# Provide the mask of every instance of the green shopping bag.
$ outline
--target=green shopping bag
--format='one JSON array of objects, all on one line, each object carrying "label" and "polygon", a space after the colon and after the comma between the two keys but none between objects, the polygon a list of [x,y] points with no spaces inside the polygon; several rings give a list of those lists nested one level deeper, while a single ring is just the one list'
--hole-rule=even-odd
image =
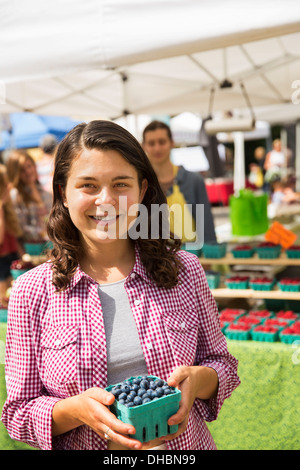
[{"label": "green shopping bag", "polygon": [[232,228],[232,234],[242,236],[251,236],[263,234],[268,230],[269,225],[267,212],[268,198],[267,194],[256,194],[252,191],[248,189],[241,189],[238,195],[233,195],[229,197],[230,217]]}]

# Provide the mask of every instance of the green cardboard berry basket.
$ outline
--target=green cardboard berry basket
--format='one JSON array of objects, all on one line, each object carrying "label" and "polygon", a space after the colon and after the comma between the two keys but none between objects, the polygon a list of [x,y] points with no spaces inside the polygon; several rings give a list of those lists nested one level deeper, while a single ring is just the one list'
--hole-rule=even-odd
[{"label": "green cardboard berry basket", "polygon": [[247,327],[242,325],[239,325],[239,329],[238,326],[234,327],[234,324],[230,324],[226,329],[224,333],[225,335],[228,339],[239,340],[247,340],[251,339],[251,326]]},{"label": "green cardboard berry basket", "polygon": [[250,258],[254,256],[255,250],[252,248],[245,248],[241,247],[237,248],[237,247],[231,250],[234,258]]},{"label": "green cardboard berry basket", "polygon": [[[264,327],[264,325],[259,325],[253,328],[252,329],[251,334],[252,340],[266,342],[277,342],[279,339],[279,329],[274,327]],[[275,331],[270,331],[272,330],[277,330]]]},{"label": "green cardboard berry basket", "polygon": [[216,243],[210,242],[212,243],[205,243],[202,248],[202,252],[204,257],[207,258],[216,258],[216,259],[220,258],[225,257],[226,253],[227,245],[226,243]]},{"label": "green cardboard berry basket", "polygon": [[206,278],[210,289],[215,289],[219,287],[220,283],[220,273],[218,272],[210,271],[206,271]]},{"label": "green cardboard berry basket", "polygon": [[290,333],[288,332],[289,328],[285,328],[279,332],[279,337],[281,342],[288,344],[291,344],[295,342],[296,341],[300,341],[300,331],[298,330],[292,333]]},{"label": "green cardboard berry basket", "polygon": [[[117,418],[123,422],[133,425],[137,432],[131,436],[141,442],[146,442],[156,438],[177,432],[178,428],[178,425],[173,425],[169,426],[167,422],[169,418],[177,412],[179,408],[179,403],[181,399],[181,392],[175,388],[175,393],[161,397],[144,404],[128,408],[124,405],[115,400],[113,404],[110,408]],[[107,387],[106,390],[110,391],[116,384]],[[155,376],[147,375],[154,380],[159,378]],[[131,382],[135,377],[131,377],[127,380]],[[141,378],[139,375],[137,378]]]},{"label": "green cardboard berry basket", "polygon": [[273,290],[275,284],[276,284],[274,280],[270,280],[269,282],[258,282],[253,280],[251,281],[250,279],[249,286],[250,288],[256,291],[269,291]]},{"label": "green cardboard berry basket", "polygon": [[6,323],[7,321],[7,309],[3,308],[0,308],[0,322],[2,322]]},{"label": "green cardboard berry basket", "polygon": [[278,258],[281,252],[281,245],[275,245],[273,246],[266,246],[256,247],[256,251],[260,259],[274,259]]},{"label": "green cardboard berry basket", "polygon": [[12,269],[10,270],[13,280],[15,280],[21,275],[27,272],[29,270],[27,269],[22,269],[18,270]]},{"label": "green cardboard berry basket", "polygon": [[300,282],[296,283],[284,283],[279,281],[277,284],[277,285],[281,291],[290,292],[300,292]]},{"label": "green cardboard berry basket", "polygon": [[286,254],[289,259],[294,258],[300,258],[300,246],[294,247],[292,246],[286,250]]},{"label": "green cardboard berry basket", "polygon": [[225,281],[225,285],[230,289],[248,289],[249,285],[249,280],[234,280],[231,278],[227,278]]}]

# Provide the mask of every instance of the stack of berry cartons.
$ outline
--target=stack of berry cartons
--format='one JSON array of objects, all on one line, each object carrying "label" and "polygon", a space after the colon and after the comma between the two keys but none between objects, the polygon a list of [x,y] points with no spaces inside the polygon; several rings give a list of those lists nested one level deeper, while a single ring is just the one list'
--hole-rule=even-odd
[{"label": "stack of berry cartons", "polygon": [[254,254],[255,250],[249,245],[238,245],[233,249],[231,250],[232,254],[233,254],[234,258],[251,258]]},{"label": "stack of berry cartons", "polygon": [[226,328],[225,335],[230,339],[234,339],[247,340],[251,339],[251,333],[253,328],[258,325],[262,323],[262,319],[255,316],[250,315],[248,313],[238,318]]},{"label": "stack of berry cartons", "polygon": [[167,422],[170,417],[178,411],[181,398],[181,393],[178,389],[171,387],[162,379],[154,376],[140,376],[136,377],[131,377],[123,382],[115,385],[108,386],[106,390],[114,394],[115,400],[110,410],[115,414],[118,419],[135,427],[136,432],[132,437],[142,442],[146,442],[159,437],[176,432],[178,429],[178,425],[169,426]]},{"label": "stack of berry cartons", "polygon": [[254,290],[267,291],[271,291],[273,288],[275,284],[275,280],[267,277],[265,276],[261,277],[259,277],[251,279],[249,283],[250,288],[251,288]]},{"label": "stack of berry cartons", "polygon": [[249,277],[247,276],[241,276],[235,275],[237,276],[232,276],[226,279],[225,282],[226,286],[230,289],[248,289],[249,285]]},{"label": "stack of berry cartons", "polygon": [[259,258],[264,259],[273,259],[278,258],[281,252],[281,245],[277,245],[271,242],[264,242],[259,244],[256,248],[256,252],[257,252]]},{"label": "stack of berry cartons", "polygon": [[233,322],[238,318],[243,315],[246,314],[246,310],[242,309],[235,309],[225,308],[227,309],[223,309],[220,313],[220,324],[222,332],[224,333],[228,325]]}]

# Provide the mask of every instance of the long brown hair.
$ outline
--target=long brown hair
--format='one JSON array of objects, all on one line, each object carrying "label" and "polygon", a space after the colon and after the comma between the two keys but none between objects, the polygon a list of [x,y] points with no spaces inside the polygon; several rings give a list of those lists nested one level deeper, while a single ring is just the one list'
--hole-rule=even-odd
[{"label": "long brown hair", "polygon": [[[4,214],[6,229],[9,233],[15,235],[18,239],[22,234],[22,230],[19,224],[19,222],[12,203],[10,197],[3,205]],[[7,188],[9,183],[6,166],[0,163],[0,201]]]},{"label": "long brown hair", "polygon": [[[31,202],[36,202],[32,197],[31,193],[23,182],[21,178],[21,172],[24,165],[29,160],[36,169],[36,163],[29,153],[24,149],[16,149],[11,152],[8,159],[6,164],[8,176],[9,180],[18,191],[18,193],[25,204],[29,204]],[[38,186],[40,185],[38,180],[38,176],[36,176],[36,182]]]},{"label": "long brown hair", "polygon": [[170,288],[176,285],[178,281],[178,275],[182,267],[181,263],[176,253],[180,248],[182,242],[171,233],[169,238],[165,238],[160,230],[159,237],[151,240],[151,204],[159,205],[166,204],[166,198],[161,188],[156,175],[147,157],[138,141],[124,128],[110,121],[96,120],[88,123],[79,124],[71,130],[59,145],[56,154],[53,181],[53,205],[48,222],[48,235],[53,244],[51,255],[53,270],[53,282],[58,291],[66,289],[78,266],[78,261],[82,251],[78,229],[74,225],[69,215],[68,209],[64,206],[63,201],[62,189],[65,189],[73,161],[84,149],[113,150],[118,152],[136,169],[140,188],[143,178],[147,180],[148,186],[142,204],[148,209],[148,238],[140,237],[135,242],[138,246],[141,260],[150,278],[160,287]]}]

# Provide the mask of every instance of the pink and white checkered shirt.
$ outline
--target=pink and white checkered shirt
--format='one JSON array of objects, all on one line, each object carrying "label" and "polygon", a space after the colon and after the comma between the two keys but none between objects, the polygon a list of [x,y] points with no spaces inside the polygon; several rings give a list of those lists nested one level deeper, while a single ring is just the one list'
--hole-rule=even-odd
[{"label": "pink and white checkered shirt", "polygon": [[[67,290],[57,294],[51,281],[52,275],[50,263],[44,263],[18,278],[14,285],[9,304],[6,346],[6,365],[7,399],[3,407],[2,420],[12,438],[44,450],[58,449],[75,450],[107,450],[107,441],[102,439],[89,426],[83,425],[62,435],[51,438],[52,409],[56,401],[82,392],[91,387],[98,386],[103,388],[107,386],[107,358],[105,333],[101,305],[97,289],[97,283],[78,268]],[[149,373],[166,380],[173,370],[179,365],[206,365],[215,369],[219,378],[218,397],[208,400],[196,399],[190,414],[187,429],[183,434],[166,444],[169,450],[216,449],[215,445],[205,423],[216,418],[224,401],[240,383],[237,374],[237,360],[228,352],[225,338],[220,330],[218,310],[207,283],[204,271],[196,256],[183,251],[178,253],[186,268],[180,276],[180,284],[172,289],[158,288],[148,277],[136,249],[136,260],[134,268],[126,280],[125,285]]]}]

